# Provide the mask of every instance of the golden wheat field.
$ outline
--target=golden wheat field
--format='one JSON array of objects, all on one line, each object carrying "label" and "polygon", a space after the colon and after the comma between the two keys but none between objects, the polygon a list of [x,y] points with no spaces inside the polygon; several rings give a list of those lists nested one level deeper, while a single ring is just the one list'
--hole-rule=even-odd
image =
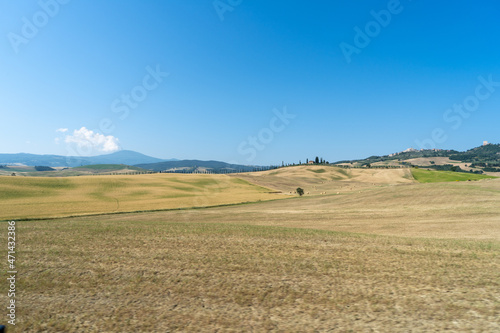
[{"label": "golden wheat field", "polygon": [[[212,185],[222,191],[242,191],[256,196],[240,201],[250,203],[197,209],[165,210],[26,221],[17,221],[18,247],[18,322],[14,332],[387,332],[498,332],[500,328],[500,178],[467,182],[417,183],[408,170],[339,170],[335,168],[303,167],[223,177],[226,186]],[[168,185],[194,188],[189,199],[211,197],[218,191],[201,193],[200,175],[183,175]],[[303,197],[290,194],[299,185],[310,194]],[[144,177],[141,182],[166,184],[167,180]],[[6,223],[1,221],[2,237],[6,237]],[[96,180],[110,181],[105,177],[88,177]],[[5,303],[6,294],[0,293],[0,302]],[[125,182],[131,177],[113,176]],[[6,281],[1,281],[0,288],[6,289]],[[230,200],[239,197],[227,194]],[[276,197],[285,199],[264,201]]]},{"label": "golden wheat field", "polygon": [[251,184],[244,180],[223,175],[155,174],[146,174],[142,175],[85,176],[75,177],[0,177],[0,219],[18,219],[55,217],[92,214],[198,207],[239,203],[250,201],[269,200],[279,198],[271,190]]}]

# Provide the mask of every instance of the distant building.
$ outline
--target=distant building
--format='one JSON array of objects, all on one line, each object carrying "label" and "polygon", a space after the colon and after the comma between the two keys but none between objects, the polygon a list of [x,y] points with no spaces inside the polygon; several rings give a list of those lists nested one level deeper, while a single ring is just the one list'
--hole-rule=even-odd
[{"label": "distant building", "polygon": [[483,146],[485,146],[489,144],[488,141],[483,141]]},{"label": "distant building", "polygon": [[312,160],[311,160],[307,163],[310,164],[314,164],[316,163]]}]

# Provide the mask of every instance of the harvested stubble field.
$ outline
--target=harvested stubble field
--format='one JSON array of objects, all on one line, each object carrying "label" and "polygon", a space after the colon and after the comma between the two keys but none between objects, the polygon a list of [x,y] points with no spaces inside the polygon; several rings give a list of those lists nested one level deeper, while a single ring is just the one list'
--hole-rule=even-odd
[{"label": "harvested stubble field", "polygon": [[[500,327],[500,183],[498,179],[484,181],[421,184],[402,181],[395,185],[372,182],[370,186],[344,179],[350,186],[339,193],[216,208],[122,214],[18,222],[19,318],[16,332],[175,332],[278,331],[282,332],[353,331],[395,332],[464,331],[498,332]],[[316,177],[325,173],[310,172],[313,178],[303,180],[305,185],[324,184]],[[6,296],[0,293],[0,301],[5,304]],[[344,186],[332,181],[331,186]]]}]

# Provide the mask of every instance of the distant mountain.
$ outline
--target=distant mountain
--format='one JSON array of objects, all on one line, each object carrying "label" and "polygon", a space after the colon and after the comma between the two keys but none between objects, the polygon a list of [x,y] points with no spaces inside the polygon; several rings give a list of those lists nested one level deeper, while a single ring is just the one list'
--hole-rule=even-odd
[{"label": "distant mountain", "polygon": [[102,155],[96,156],[91,157],[91,163],[87,164],[123,164],[132,165],[144,163],[153,163],[165,161],[164,159],[160,159],[148,156],[134,151],[126,150],[122,150],[117,152],[106,155]]},{"label": "distant mountain", "polygon": [[148,170],[156,171],[183,172],[189,173],[196,172],[204,172],[206,171],[216,173],[247,172],[258,170],[266,170],[270,167],[253,166],[249,166],[233,164],[217,161],[186,160],[170,161],[155,163],[133,165]]},{"label": "distant mountain", "polygon": [[0,165],[5,164],[21,164],[29,166],[67,167],[76,167],[84,165],[107,164],[122,164],[131,165],[145,163],[155,163],[165,161],[172,161],[176,159],[166,160],[151,157],[137,152],[126,150],[122,150],[111,154],[94,156],[71,156],[49,155],[42,155],[21,153],[17,154],[0,154]]}]

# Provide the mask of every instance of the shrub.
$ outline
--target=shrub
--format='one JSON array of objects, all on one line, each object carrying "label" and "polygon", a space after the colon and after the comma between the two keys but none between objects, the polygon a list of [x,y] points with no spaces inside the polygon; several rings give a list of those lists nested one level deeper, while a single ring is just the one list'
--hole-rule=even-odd
[{"label": "shrub", "polygon": [[304,190],[302,188],[298,187],[296,190],[297,194],[299,194],[299,196],[302,196],[304,194]]}]

